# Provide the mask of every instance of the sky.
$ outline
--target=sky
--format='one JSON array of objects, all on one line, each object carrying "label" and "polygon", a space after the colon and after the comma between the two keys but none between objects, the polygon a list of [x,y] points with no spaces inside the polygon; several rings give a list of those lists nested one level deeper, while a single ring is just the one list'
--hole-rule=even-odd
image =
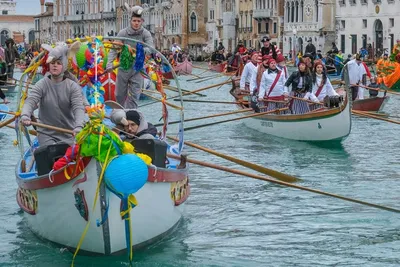
[{"label": "sky", "polygon": [[[39,0],[13,0],[17,2],[16,7],[16,14],[21,15],[36,15],[40,14],[41,9]],[[50,1],[45,1],[48,2],[52,2]]]}]

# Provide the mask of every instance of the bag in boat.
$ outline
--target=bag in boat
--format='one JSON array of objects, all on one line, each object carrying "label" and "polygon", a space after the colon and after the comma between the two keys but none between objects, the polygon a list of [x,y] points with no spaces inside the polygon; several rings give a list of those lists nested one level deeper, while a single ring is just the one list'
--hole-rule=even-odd
[{"label": "bag in boat", "polygon": [[329,108],[339,107],[340,103],[343,102],[343,96],[339,95],[334,95],[336,96],[325,96],[324,101],[324,105]]}]

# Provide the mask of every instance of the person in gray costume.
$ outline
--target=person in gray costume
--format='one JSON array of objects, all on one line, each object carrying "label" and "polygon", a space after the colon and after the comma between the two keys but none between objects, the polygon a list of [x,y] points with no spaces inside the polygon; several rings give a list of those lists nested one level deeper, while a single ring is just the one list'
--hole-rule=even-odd
[{"label": "person in gray costume", "polygon": [[[29,126],[31,123],[31,116],[34,110],[39,106],[39,121],[44,124],[73,130],[74,135],[80,131],[84,125],[84,109],[80,85],[64,76],[68,61],[67,58],[68,46],[57,46],[54,48],[47,48],[50,52],[46,63],[49,63],[49,69],[50,75],[44,77],[39,81],[29,90],[27,98],[22,109],[21,118],[22,125]],[[45,128],[38,127],[38,140],[40,146],[61,142],[71,144],[75,143],[73,135],[60,132]]]},{"label": "person in gray costume", "polygon": [[[140,73],[134,70],[133,67],[126,71],[121,68],[118,69],[116,84],[116,91],[115,93],[117,102],[125,108],[128,109],[136,109],[138,106],[138,101],[141,93],[141,89],[143,86],[143,78]],[[150,32],[142,26],[143,20],[142,18],[143,8],[138,6],[131,7],[125,3],[126,8],[132,13],[130,22],[130,26],[121,30],[116,37],[124,37],[134,39],[142,42],[152,47],[154,47],[153,39]],[[107,71],[110,72],[113,70],[113,62],[117,56],[117,52],[113,49],[109,51],[107,66]],[[135,48],[137,43],[124,41],[122,41],[125,43]]]}]

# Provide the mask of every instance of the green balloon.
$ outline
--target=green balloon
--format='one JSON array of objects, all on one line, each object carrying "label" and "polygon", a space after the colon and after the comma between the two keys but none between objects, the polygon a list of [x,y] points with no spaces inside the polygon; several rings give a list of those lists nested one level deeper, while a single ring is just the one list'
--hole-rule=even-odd
[{"label": "green balloon", "polygon": [[85,55],[85,53],[88,48],[87,43],[82,43],[77,53],[76,54],[76,61],[79,68],[83,68],[85,65],[86,60]]}]

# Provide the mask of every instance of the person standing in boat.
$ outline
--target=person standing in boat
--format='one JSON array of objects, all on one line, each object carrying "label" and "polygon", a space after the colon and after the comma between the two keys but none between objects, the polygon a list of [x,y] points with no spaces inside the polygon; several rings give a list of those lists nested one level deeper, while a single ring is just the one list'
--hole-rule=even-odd
[{"label": "person standing in boat", "polygon": [[[300,60],[298,67],[298,71],[292,73],[291,75],[285,83],[286,91],[289,91],[289,86],[291,86],[291,91],[290,96],[298,98],[305,98],[306,94],[312,91],[312,78],[310,73],[306,64],[303,60]],[[307,102],[299,99],[292,98],[290,102],[289,108],[290,108],[292,114],[303,114],[309,112],[309,107]]]},{"label": "person standing in boat", "polygon": [[309,38],[308,43],[305,49],[305,54],[309,54],[314,58],[316,58],[317,53],[316,52],[316,48],[312,43],[312,38]]},{"label": "person standing in boat", "polygon": [[324,70],[324,66],[322,62],[323,61],[317,60],[314,64],[314,70],[312,76],[312,84],[313,82],[312,92],[307,92],[304,98],[309,99],[315,102],[323,102],[324,98],[327,96],[335,96],[339,94],[334,90],[334,89],[331,83]]},{"label": "person standing in boat", "polygon": [[267,55],[271,57],[276,60],[278,55],[282,53],[281,52],[279,48],[278,48],[274,45],[270,43],[270,39],[268,36],[264,36],[261,41],[263,43],[263,47],[261,48],[261,52],[262,56]]},{"label": "person standing in boat", "polygon": [[[356,54],[355,58],[349,61],[346,65],[348,69],[348,73],[351,91],[352,91],[352,99],[353,101],[357,99],[357,97],[361,94],[363,95],[364,90],[360,90],[359,85],[361,84],[364,77],[365,69],[363,65],[362,64],[361,58],[359,54]],[[342,83],[344,83],[344,78],[342,74]]]},{"label": "person standing in boat", "polygon": [[[132,109],[137,108],[139,99],[143,85],[143,76],[132,67],[128,70],[125,70],[120,67],[118,70],[116,85],[116,91],[115,93],[117,102],[126,108]],[[118,33],[117,37],[131,38],[144,43],[151,47],[154,47],[153,39],[150,32],[142,26],[143,20],[142,18],[143,8],[139,6],[135,6],[131,8],[126,3],[126,8],[132,12],[131,18],[129,26],[123,29]],[[108,56],[107,71],[112,73],[113,69],[113,62],[117,56],[117,52],[115,49],[111,49]],[[129,41],[122,41],[134,47],[136,47],[136,43]]]},{"label": "person standing in boat", "polygon": [[257,66],[258,54],[257,52],[253,52],[251,56],[251,60],[245,66],[241,75],[240,82],[240,89],[243,90],[250,91],[250,82],[253,74],[257,72]]},{"label": "person standing in boat", "polygon": [[[26,126],[31,125],[31,117],[35,109],[39,106],[39,120],[41,123],[61,128],[73,130],[74,134],[78,133],[84,126],[84,109],[81,88],[77,83],[65,77],[64,74],[68,64],[67,54],[69,48],[65,46],[59,46],[54,48],[61,52],[59,57],[53,57],[49,56],[46,63],[49,63],[49,69],[50,75],[43,78],[34,85],[29,91],[28,96],[23,106],[21,116],[21,122]],[[45,128],[39,128],[38,133],[38,140],[40,146],[61,142],[73,144],[75,138],[70,134],[63,133]]]},{"label": "person standing in boat", "polygon": [[[5,62],[1,56],[0,57],[0,86],[2,86],[6,85],[7,79],[7,66]],[[4,104],[8,104],[9,102],[0,87],[0,97],[3,101]]]},{"label": "person standing in boat", "polygon": [[7,66],[7,73],[8,79],[13,79],[14,70],[15,64],[15,60],[20,58],[17,50],[14,44],[15,44],[13,39],[10,38],[5,41],[6,48],[5,51],[5,59]]},{"label": "person standing in boat", "polygon": [[[285,87],[285,81],[284,76],[281,71],[277,67],[275,59],[271,58],[267,62],[268,68],[263,74],[261,79],[260,88],[258,95],[258,100],[260,103],[260,108],[267,106],[266,107],[266,111],[272,110],[285,107],[286,103],[285,98],[288,94]],[[265,102],[266,99],[269,102]]]}]

